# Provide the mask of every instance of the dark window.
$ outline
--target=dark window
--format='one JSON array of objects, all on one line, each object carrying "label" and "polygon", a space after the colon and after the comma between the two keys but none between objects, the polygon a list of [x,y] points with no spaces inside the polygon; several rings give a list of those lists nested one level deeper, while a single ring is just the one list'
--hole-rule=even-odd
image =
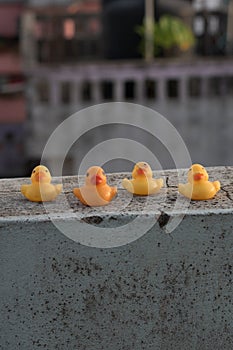
[{"label": "dark window", "polygon": [[177,98],[178,96],[179,82],[177,81],[179,80],[173,79],[167,81],[167,96],[170,98]]},{"label": "dark window", "polygon": [[151,99],[155,99],[157,95],[156,87],[157,89],[156,82],[153,80],[146,80],[145,83],[145,94],[146,98]]},{"label": "dark window", "polygon": [[135,82],[131,81],[126,81],[125,84],[125,97],[126,101],[128,99],[134,99],[135,97]]}]

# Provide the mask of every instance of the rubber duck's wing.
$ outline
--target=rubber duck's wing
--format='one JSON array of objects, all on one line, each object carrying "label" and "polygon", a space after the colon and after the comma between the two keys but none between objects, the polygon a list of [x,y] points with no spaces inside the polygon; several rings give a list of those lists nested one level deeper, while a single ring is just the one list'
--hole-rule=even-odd
[{"label": "rubber duck's wing", "polygon": [[160,189],[161,188],[164,186],[164,181],[161,177],[160,179],[154,179],[153,184],[154,182],[154,185]]},{"label": "rubber duck's wing", "polygon": [[163,187],[164,185],[164,179],[161,178],[157,180],[160,187]]},{"label": "rubber duck's wing", "polygon": [[180,184],[178,185],[178,189],[179,193],[186,197],[190,198],[190,199],[192,198],[193,190],[192,186],[189,185],[191,184],[186,183],[188,184]]},{"label": "rubber duck's wing", "polygon": [[129,180],[126,178],[125,177],[122,181],[122,185],[124,189],[125,188],[128,192],[133,193],[134,193],[134,187],[131,180]]},{"label": "rubber duck's wing", "polygon": [[155,194],[160,190],[163,185],[163,179],[154,179],[150,182],[149,183],[149,194]]}]

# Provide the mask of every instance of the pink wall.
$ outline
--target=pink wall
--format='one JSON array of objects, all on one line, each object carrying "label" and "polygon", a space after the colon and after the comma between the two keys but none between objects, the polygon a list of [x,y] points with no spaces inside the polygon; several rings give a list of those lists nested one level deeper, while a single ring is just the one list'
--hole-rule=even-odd
[{"label": "pink wall", "polygon": [[7,97],[9,98],[1,97],[0,98],[0,123],[16,123],[25,121],[26,115],[26,109],[25,98],[20,96],[18,97],[13,97],[15,98]]},{"label": "pink wall", "polygon": [[[12,123],[24,121],[26,116],[25,97],[18,95],[11,94],[9,95],[0,95],[0,123]],[[22,75],[21,61],[19,55],[11,53],[0,53],[0,76],[17,75]]]},{"label": "pink wall", "polygon": [[5,53],[0,53],[0,75],[5,74],[17,74],[22,73],[21,59],[19,55],[20,54],[16,54],[9,52],[3,52]]},{"label": "pink wall", "polygon": [[23,7],[21,4],[0,4],[0,36],[10,37],[14,36],[13,37],[17,35],[18,31],[18,26],[20,14],[22,13]]}]

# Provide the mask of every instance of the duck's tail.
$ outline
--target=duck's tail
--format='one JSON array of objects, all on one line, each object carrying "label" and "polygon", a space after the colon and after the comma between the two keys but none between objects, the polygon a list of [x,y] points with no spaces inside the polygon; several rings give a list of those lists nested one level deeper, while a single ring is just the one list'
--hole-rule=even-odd
[{"label": "duck's tail", "polygon": [[26,193],[29,185],[22,185],[21,188],[21,192],[26,198]]},{"label": "duck's tail", "polygon": [[216,191],[219,191],[221,186],[220,187],[220,182],[219,181],[215,181],[214,183],[213,181],[214,188],[215,186]]},{"label": "duck's tail", "polygon": [[111,190],[111,199],[112,199],[116,196],[117,192],[117,187],[112,187]]},{"label": "duck's tail", "polygon": [[81,203],[85,205],[89,205],[88,204],[83,197],[81,193],[80,188],[74,188],[73,191],[74,195],[78,198]]},{"label": "duck's tail", "polygon": [[59,194],[61,193],[62,189],[62,185],[60,184],[56,185],[55,184],[56,193]]},{"label": "duck's tail", "polygon": [[156,180],[157,185],[159,188],[159,189],[163,187],[164,185],[164,180],[161,178]]}]

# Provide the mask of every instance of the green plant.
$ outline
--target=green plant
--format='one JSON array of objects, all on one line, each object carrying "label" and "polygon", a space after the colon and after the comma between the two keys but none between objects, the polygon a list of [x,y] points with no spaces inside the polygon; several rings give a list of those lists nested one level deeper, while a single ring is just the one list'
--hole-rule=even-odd
[{"label": "green plant", "polygon": [[[154,22],[153,29],[154,54],[156,56],[160,54],[170,50],[174,48],[177,48],[182,51],[186,51],[190,49],[195,43],[195,39],[191,29],[179,18],[168,15],[165,15],[160,18],[158,22]],[[144,24],[136,28],[137,33],[141,36],[140,50],[144,55],[145,51],[145,21]]]}]

